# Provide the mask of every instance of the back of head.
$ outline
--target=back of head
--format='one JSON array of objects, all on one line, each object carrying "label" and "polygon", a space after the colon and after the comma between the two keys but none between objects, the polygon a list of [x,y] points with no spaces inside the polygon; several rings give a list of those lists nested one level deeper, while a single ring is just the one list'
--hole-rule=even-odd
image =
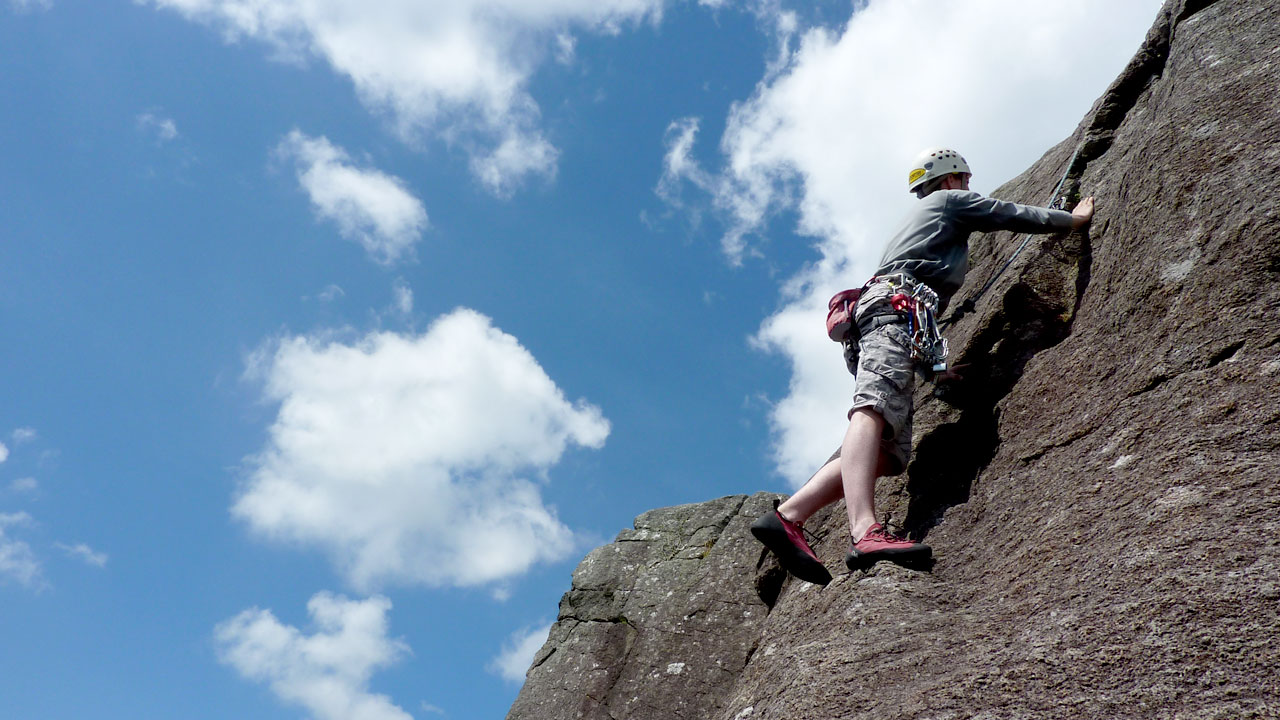
[{"label": "back of head", "polygon": [[957,151],[945,148],[931,148],[919,153],[912,164],[909,176],[909,190],[922,198],[936,190],[946,176],[957,173],[971,174],[971,170],[965,160]]}]

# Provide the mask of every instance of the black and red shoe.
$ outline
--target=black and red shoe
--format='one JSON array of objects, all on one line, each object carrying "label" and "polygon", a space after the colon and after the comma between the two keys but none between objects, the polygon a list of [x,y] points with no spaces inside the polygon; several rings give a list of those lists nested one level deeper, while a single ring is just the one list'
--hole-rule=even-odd
[{"label": "black and red shoe", "polygon": [[832,576],[821,562],[804,537],[804,532],[801,525],[787,520],[776,509],[776,502],[775,509],[767,512],[755,520],[751,526],[751,533],[774,554],[783,568],[793,575],[808,582],[825,586],[832,581]]},{"label": "black and red shoe", "polygon": [[927,545],[889,532],[879,523],[874,523],[860,540],[853,544],[846,558],[846,564],[851,570],[862,567],[881,559],[888,559],[898,561],[923,561],[931,558],[931,548]]}]

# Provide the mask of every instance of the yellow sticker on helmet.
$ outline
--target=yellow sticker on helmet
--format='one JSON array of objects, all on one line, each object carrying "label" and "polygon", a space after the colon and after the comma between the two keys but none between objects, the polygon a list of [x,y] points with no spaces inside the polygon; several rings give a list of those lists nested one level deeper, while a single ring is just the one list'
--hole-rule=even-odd
[{"label": "yellow sticker on helmet", "polygon": [[909,183],[914,183],[920,178],[924,176],[926,172],[926,170],[922,168],[917,168],[919,169],[912,170],[909,176]]}]

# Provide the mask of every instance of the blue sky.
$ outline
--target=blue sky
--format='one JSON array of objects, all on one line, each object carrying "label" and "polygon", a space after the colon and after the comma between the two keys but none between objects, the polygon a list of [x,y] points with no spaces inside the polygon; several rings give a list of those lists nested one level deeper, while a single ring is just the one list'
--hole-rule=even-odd
[{"label": "blue sky", "polygon": [[797,485],[838,442],[848,389],[838,350],[820,332],[826,296],[865,279],[894,220],[910,207],[905,164],[923,146],[955,145],[975,167],[974,189],[991,191],[1068,134],[1136,49],[1159,3],[1088,0],[1050,9],[1008,0],[821,3],[631,0],[286,1],[178,0],[5,0],[0,6],[0,319],[7,342],[0,391],[0,688],[8,717],[502,718],[579,559],[649,508]]}]

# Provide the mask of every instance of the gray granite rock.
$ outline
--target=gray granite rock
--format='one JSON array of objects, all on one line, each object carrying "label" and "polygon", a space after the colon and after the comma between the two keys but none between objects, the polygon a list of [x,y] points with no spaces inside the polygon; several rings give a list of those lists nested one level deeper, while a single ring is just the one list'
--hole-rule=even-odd
[{"label": "gray granite rock", "polygon": [[748,533],[749,522],[772,506],[773,494],[761,493],[651,511],[636,518],[635,529],[622,531],[614,542],[591,551],[575,571],[570,591],[561,599],[559,615],[546,644],[535,657],[524,687],[507,717],[532,719],[657,717],[701,719],[721,712],[727,694],[754,651],[769,607],[759,595],[757,575],[772,579],[774,598],[784,577],[770,558],[762,562],[761,548]]},{"label": "gray granite rock", "polygon": [[[1258,0],[1172,0],[1166,3],[1136,57],[1069,137],[993,196],[1043,204],[1078,147],[1068,192],[1097,196],[1098,213],[1087,233],[1038,238],[948,332],[956,362],[970,363],[964,382],[943,392],[926,385],[917,393],[916,454],[906,474],[880,483],[878,502],[904,528],[932,544],[939,562],[927,573],[885,564],[851,575],[839,565],[848,540],[841,504],[809,521],[836,580],[826,588],[780,579],[745,529],[770,496],[730,498],[646,514],[616,542],[587,556],[561,606],[561,617],[508,718],[703,718],[714,720],[873,718],[1280,718],[1280,192],[1280,4]],[[1020,238],[1000,233],[972,238],[972,270],[953,307],[970,298],[1011,256]]]}]

